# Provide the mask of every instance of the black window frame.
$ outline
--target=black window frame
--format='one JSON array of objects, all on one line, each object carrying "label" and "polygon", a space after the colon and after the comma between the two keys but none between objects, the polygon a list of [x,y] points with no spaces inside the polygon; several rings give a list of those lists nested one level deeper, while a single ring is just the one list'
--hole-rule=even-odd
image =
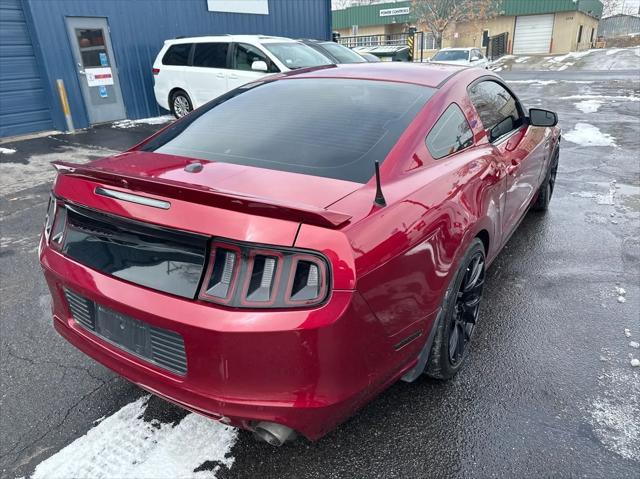
[{"label": "black window frame", "polygon": [[[230,55],[228,60],[229,64],[229,69],[236,71],[245,71],[263,73],[268,74],[277,73],[281,73],[281,70],[278,66],[266,52],[258,47],[249,43],[243,42],[232,42],[231,47],[229,50]],[[259,72],[255,70],[241,70],[236,68],[236,52],[239,45],[245,45],[253,48],[261,52],[266,59],[268,68],[267,72]]]},{"label": "black window frame", "polygon": [[[437,161],[448,158],[468,149],[475,146],[475,142],[474,133],[468,118],[465,114],[461,106],[456,102],[452,102],[445,108],[426,135],[424,141],[426,147],[433,159]],[[457,108],[466,122],[469,131],[471,135],[471,144],[464,146],[460,149],[442,156],[435,156],[429,146],[429,137],[434,130],[434,129],[452,107]]]},{"label": "black window frame", "polygon": [[[223,69],[232,69],[231,66],[232,58],[231,54],[233,49],[233,42],[219,42],[205,41],[203,42],[198,42],[194,43],[190,55],[189,62],[189,66],[200,68]],[[209,45],[211,44],[223,44],[227,45],[227,50],[225,63],[225,67],[209,67],[196,65],[194,64],[196,49],[196,45]]]},{"label": "black window frame", "polygon": [[[502,81],[498,78],[493,76],[485,76],[478,78],[467,86],[467,94],[470,101],[476,111],[479,120],[483,127],[484,131],[488,132],[490,143],[495,144],[500,143],[522,128],[522,127],[527,125],[528,119],[524,107],[516,94]],[[521,123],[508,132],[505,133],[495,138],[491,138],[491,131],[501,123],[499,123],[493,126],[491,129],[487,128],[482,119],[479,111],[472,99],[471,90],[476,86],[483,82],[494,82],[504,89],[514,98],[517,110],[520,116]]]},{"label": "black window frame", "polygon": [[[191,66],[192,62],[193,55],[194,49],[194,43],[185,42],[183,43],[177,43],[170,45],[166,52],[164,54],[160,63],[164,66],[178,66],[182,67],[187,66]],[[189,51],[187,54],[187,63],[183,65],[184,64],[169,64],[165,63],[165,59],[169,52],[172,48],[180,45],[189,45]]]}]

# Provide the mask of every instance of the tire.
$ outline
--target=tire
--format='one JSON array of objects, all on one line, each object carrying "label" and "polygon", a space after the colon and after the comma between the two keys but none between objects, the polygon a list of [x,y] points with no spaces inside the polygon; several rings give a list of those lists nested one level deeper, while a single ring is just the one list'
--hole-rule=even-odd
[{"label": "tire", "polygon": [[554,154],[547,174],[539,190],[537,199],[533,206],[533,210],[539,212],[547,212],[554,190],[559,160],[559,147]]},{"label": "tire", "polygon": [[430,377],[443,380],[451,379],[461,369],[468,354],[471,339],[478,317],[485,277],[485,252],[484,245],[479,238],[475,238],[463,258],[451,284],[445,294],[430,356],[425,369],[425,374]]},{"label": "tire", "polygon": [[171,109],[171,113],[177,118],[181,118],[193,110],[193,106],[191,101],[187,93],[182,90],[175,90],[170,96],[169,104]]}]

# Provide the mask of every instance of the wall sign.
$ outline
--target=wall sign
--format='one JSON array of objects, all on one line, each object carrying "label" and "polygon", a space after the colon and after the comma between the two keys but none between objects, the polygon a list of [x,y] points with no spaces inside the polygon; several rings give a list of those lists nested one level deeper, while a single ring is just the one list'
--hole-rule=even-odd
[{"label": "wall sign", "polygon": [[207,0],[207,5],[208,11],[217,12],[235,13],[256,14],[269,15],[268,0]]},{"label": "wall sign", "polygon": [[381,9],[379,12],[379,16],[382,17],[400,15],[405,15],[410,13],[410,7],[401,7],[397,8]]},{"label": "wall sign", "polygon": [[89,87],[100,86],[113,85],[114,81],[111,68],[109,67],[101,67],[97,68],[85,68],[85,72],[87,81]]}]

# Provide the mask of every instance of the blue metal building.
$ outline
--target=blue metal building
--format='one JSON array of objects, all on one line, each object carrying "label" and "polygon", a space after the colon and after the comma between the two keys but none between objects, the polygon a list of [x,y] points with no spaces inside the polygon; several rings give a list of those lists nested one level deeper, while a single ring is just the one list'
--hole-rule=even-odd
[{"label": "blue metal building", "polygon": [[[92,95],[99,95],[105,103],[121,97],[126,117],[134,119],[164,114],[156,104],[153,93],[152,64],[164,41],[173,37],[219,34],[258,34],[326,39],[331,37],[331,0],[192,0],[0,0],[0,137],[52,129],[65,130],[65,120],[56,87],[56,79],[62,79],[66,87],[71,113],[76,128],[88,127],[91,122],[79,78],[83,73],[78,57],[100,62],[93,66],[111,67],[115,82],[103,87],[98,74],[93,81],[100,87],[92,89]],[[260,13],[239,13],[247,3],[265,9]]]}]

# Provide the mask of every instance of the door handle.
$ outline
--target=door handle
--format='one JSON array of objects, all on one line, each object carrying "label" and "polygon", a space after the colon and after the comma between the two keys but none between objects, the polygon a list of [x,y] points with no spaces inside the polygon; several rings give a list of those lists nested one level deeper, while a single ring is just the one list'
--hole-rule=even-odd
[{"label": "door handle", "polygon": [[230,74],[229,77],[231,79],[238,79],[239,77],[235,74]]},{"label": "door handle", "polygon": [[219,73],[215,75],[217,76],[215,77],[220,78],[224,78],[224,74],[220,73]]}]

